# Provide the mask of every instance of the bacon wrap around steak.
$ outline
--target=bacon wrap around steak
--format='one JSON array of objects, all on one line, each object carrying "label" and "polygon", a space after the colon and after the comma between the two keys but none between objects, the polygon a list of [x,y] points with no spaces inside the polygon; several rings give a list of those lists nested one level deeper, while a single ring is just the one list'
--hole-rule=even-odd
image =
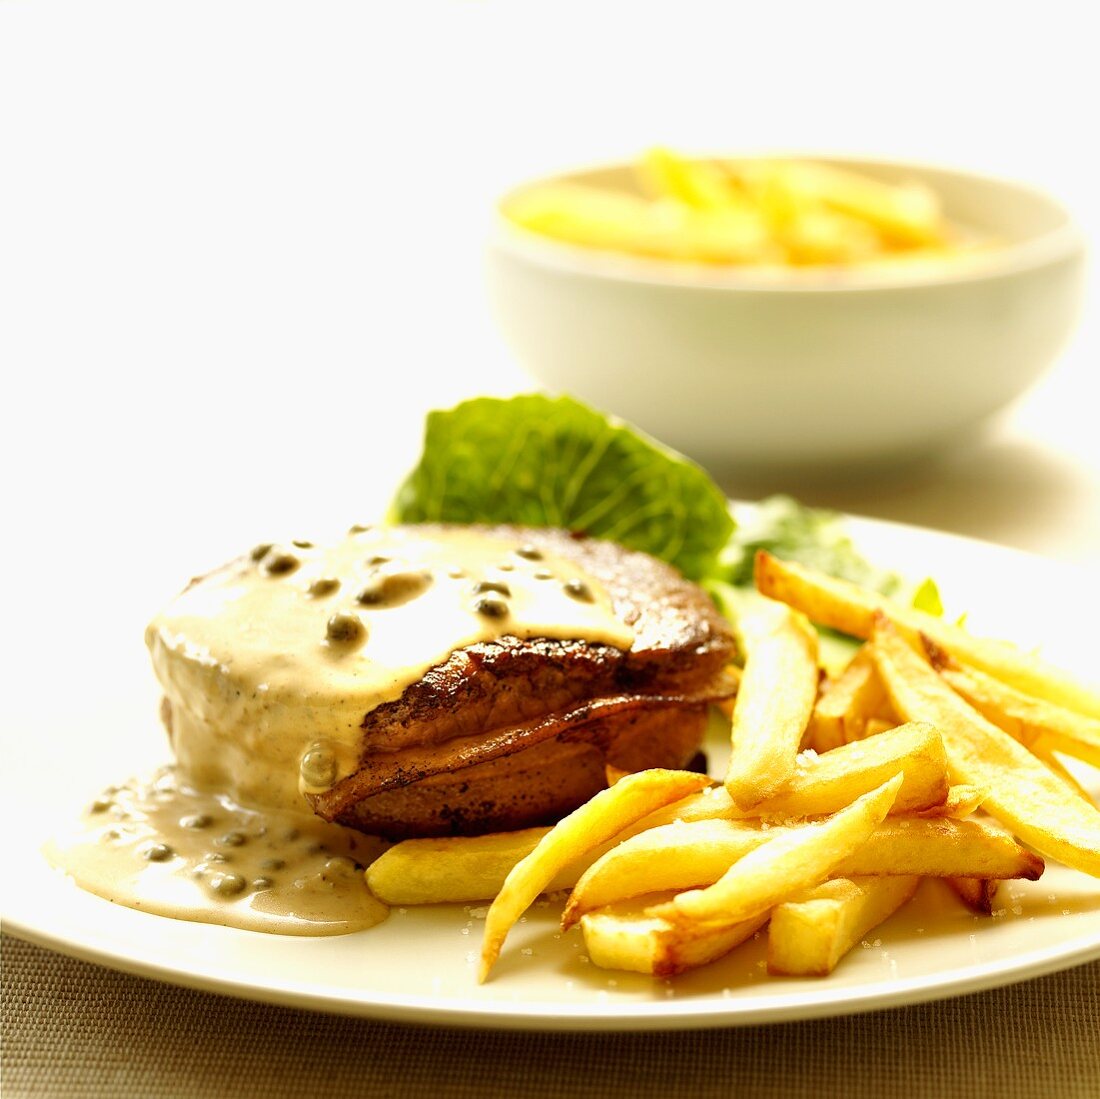
[{"label": "bacon wrap around steak", "polygon": [[483,530],[576,562],[607,589],[616,615],[636,632],[629,652],[585,641],[505,638],[464,647],[433,668],[399,698],[364,715],[359,769],[325,792],[309,796],[315,810],[324,818],[394,838],[518,829],[555,820],[606,786],[605,763],[627,770],[685,766],[697,752],[707,718],[707,703],[730,697],[736,686],[724,669],[734,652],[734,634],[704,592],[669,566],[649,556],[610,543],[553,530],[495,526]]}]

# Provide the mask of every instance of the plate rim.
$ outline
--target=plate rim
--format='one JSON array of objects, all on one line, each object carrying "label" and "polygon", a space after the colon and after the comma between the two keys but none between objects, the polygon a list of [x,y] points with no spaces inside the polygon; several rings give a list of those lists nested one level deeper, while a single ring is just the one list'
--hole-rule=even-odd
[{"label": "plate rim", "polygon": [[514,1001],[429,1003],[427,997],[375,994],[370,1000],[299,987],[291,989],[278,984],[257,984],[132,958],[95,945],[79,943],[5,919],[3,933],[73,958],[160,983],[271,1005],[385,1022],[533,1032],[634,1031],[713,1029],[832,1018],[909,1006],[990,991],[1100,960],[1100,936],[1091,942],[1085,933],[1067,941],[1074,945],[1067,951],[1064,943],[1036,949],[1011,968],[989,961],[949,971],[950,979],[933,974],[899,980],[887,993],[873,986],[837,993],[825,983],[820,996],[791,993],[754,1009],[736,1007],[737,1000],[702,998],[674,1002],[618,1003],[611,1013],[605,1000],[598,1009],[536,1001],[520,1005]]}]

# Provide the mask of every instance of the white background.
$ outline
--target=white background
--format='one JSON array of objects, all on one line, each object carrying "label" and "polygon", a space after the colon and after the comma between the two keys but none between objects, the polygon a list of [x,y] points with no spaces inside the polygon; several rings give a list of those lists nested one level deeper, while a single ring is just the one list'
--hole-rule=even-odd
[{"label": "white background", "polygon": [[[926,160],[1016,177],[1052,191],[1067,203],[1093,241],[1100,230],[1100,173],[1095,146],[1097,44],[1085,3],[758,4],[370,3],[210,0],[0,0],[0,367],[3,371],[4,558],[18,629],[5,631],[21,662],[48,660],[60,640],[140,662],[142,621],[186,577],[263,538],[346,524],[376,514],[416,452],[423,409],[481,392],[505,392],[529,385],[501,347],[486,311],[479,264],[487,211],[505,184],[544,170],[633,154],[655,141],[698,150],[822,150]],[[1100,449],[1096,419],[1097,293],[1090,287],[1084,323],[1058,367],[981,442],[941,467],[869,486],[836,486],[815,496],[862,511],[963,531],[1074,561],[1100,561]]]}]

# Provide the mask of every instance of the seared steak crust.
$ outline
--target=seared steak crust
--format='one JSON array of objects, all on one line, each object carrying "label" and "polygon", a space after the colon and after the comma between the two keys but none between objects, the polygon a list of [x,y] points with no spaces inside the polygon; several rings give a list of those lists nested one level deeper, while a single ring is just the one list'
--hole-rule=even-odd
[{"label": "seared steak crust", "polygon": [[[661,561],[610,543],[552,530],[492,526],[485,531],[576,562],[606,587],[616,615],[636,632],[630,652],[591,642],[506,637],[457,650],[392,702],[377,707],[364,716],[360,770],[311,800],[320,816],[396,837],[524,827],[573,808],[601,787],[603,760],[629,759],[632,770],[645,766],[683,766],[696,751],[705,719],[705,702],[732,695],[732,683],[720,673],[735,651],[732,632],[704,592]],[[565,753],[576,769],[584,756],[583,778],[553,778],[553,769],[532,786],[535,759],[553,756],[548,743],[588,745]],[[679,715],[681,727],[669,733]]]},{"label": "seared steak crust", "polygon": [[629,772],[649,767],[681,768],[693,762],[708,718],[705,704],[652,707],[623,711],[606,721],[575,728],[572,736],[553,737],[519,751],[454,771],[440,771],[415,783],[351,801],[338,819],[346,825],[394,839],[431,835],[472,835],[553,823],[606,787],[606,763]]},{"label": "seared steak crust", "polygon": [[704,592],[663,562],[612,543],[575,536],[562,531],[493,526],[484,532],[523,542],[577,562],[607,588],[616,615],[636,632],[630,652],[587,642],[507,637],[463,648],[430,671],[399,698],[368,713],[363,720],[363,757],[415,744],[433,743],[497,728],[551,713],[578,701],[606,694],[637,694],[688,691],[709,680],[732,657],[734,644],[731,630]]}]

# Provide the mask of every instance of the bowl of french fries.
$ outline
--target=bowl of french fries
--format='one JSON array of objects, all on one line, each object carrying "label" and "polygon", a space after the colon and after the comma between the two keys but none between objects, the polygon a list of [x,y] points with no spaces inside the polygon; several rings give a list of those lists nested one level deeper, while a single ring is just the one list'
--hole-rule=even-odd
[{"label": "bowl of french fries", "polygon": [[1023,185],[947,169],[865,160],[795,157],[745,158],[693,157],[655,148],[634,162],[568,173],[519,186],[502,197],[488,252],[488,287],[493,308],[506,341],[533,376],[548,390],[573,393],[628,420],[715,470],[846,471],[921,456],[966,439],[1050,367],[1073,327],[1081,294],[1084,246],[1068,214],[1054,199]]},{"label": "bowl of french fries", "polygon": [[[994,917],[1005,903],[997,894],[1006,883],[1041,879],[1049,860],[1093,878],[1100,877],[1100,808],[1073,772],[1100,767],[1100,690],[1007,641],[972,634],[962,625],[760,550],[755,561],[755,589],[737,622],[743,651],[736,697],[728,708],[729,760],[721,776],[661,769],[608,774],[609,786],[553,826],[480,836],[406,840],[390,848],[366,870],[372,892],[390,905],[485,902],[478,978],[491,979],[510,932],[540,896],[559,907],[562,933],[580,934],[592,965],[668,979],[718,961],[752,939],[766,938],[768,972],[775,977],[826,977],[930,882],[945,883],[955,901],[980,917]],[[854,641],[850,657],[824,670],[817,626],[843,633]]]}]

